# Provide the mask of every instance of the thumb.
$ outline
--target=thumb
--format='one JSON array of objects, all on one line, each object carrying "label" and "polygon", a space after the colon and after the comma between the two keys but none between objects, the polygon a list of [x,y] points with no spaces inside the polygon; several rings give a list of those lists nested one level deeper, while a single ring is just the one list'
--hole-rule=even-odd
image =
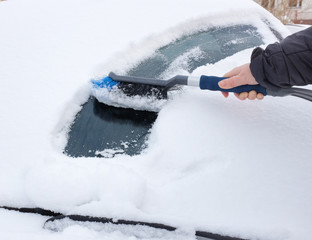
[{"label": "thumb", "polygon": [[224,89],[228,89],[243,85],[247,84],[245,82],[242,78],[243,77],[236,76],[234,76],[223,80],[218,83],[219,87]]}]

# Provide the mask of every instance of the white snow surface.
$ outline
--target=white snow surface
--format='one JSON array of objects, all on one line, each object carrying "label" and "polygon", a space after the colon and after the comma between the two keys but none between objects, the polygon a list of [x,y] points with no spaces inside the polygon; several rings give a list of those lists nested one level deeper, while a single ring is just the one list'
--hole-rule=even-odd
[{"label": "white snow surface", "polygon": [[[104,1],[94,0],[27,0],[9,0],[0,3],[0,121],[0,205],[15,207],[39,207],[69,214],[79,214],[164,223],[189,231],[200,230],[253,239],[267,239],[308,240],[312,233],[312,167],[311,154],[312,150],[311,103],[300,99],[266,97],[264,101],[241,102],[232,97],[225,99],[219,93],[189,89],[168,102],[161,110],[151,132],[148,149],[140,155],[132,157],[117,154],[114,158],[70,158],[62,153],[70,124],[90,93],[88,82],[90,78],[106,75],[109,70],[123,72],[140,59],[184,33],[212,24],[227,24],[238,22],[258,24],[256,17],[262,15],[273,21],[276,27],[282,28],[278,22],[251,1],[163,0]],[[97,232],[78,225],[71,226],[58,235],[41,229],[38,224],[44,221],[42,217],[10,213],[0,210],[1,234],[8,239],[43,239],[99,239],[137,239],[123,233],[106,231]],[[196,69],[192,74],[222,75],[233,67],[248,61],[252,49],[248,49],[215,64]],[[262,33],[267,44],[274,40],[272,35],[263,28]],[[21,230],[20,234],[11,232],[16,228]],[[33,229],[26,234],[28,227]]]}]

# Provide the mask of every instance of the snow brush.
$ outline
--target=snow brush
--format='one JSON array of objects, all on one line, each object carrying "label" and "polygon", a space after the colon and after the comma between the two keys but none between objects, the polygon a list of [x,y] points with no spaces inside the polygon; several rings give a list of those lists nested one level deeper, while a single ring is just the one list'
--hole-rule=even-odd
[{"label": "snow brush", "polygon": [[[179,75],[177,75],[167,80],[163,80],[151,78],[118,75],[112,72],[110,72],[108,76],[104,78],[96,80],[91,80],[94,96],[101,102],[118,107],[133,108],[137,110],[159,111],[158,104],[155,109],[151,103],[156,100],[157,101],[166,100],[168,97],[168,91],[182,85],[199,87],[200,89],[205,90],[228,92],[238,93],[239,94],[243,92],[249,92],[253,90],[266,96],[277,96],[282,97],[290,95],[302,98],[312,102],[312,90],[300,88],[294,88],[282,89],[275,91],[270,90],[260,85],[244,85],[228,89],[221,89],[218,84],[222,80],[227,78],[224,77],[208,76],[203,75],[199,77]],[[151,100],[140,104],[131,104],[132,100],[137,102],[141,98],[145,98]],[[118,95],[114,94],[108,94],[115,91],[118,91]],[[99,93],[100,89],[104,89],[106,91]],[[124,95],[122,100],[120,100],[121,95]],[[144,107],[144,103],[149,105]]]}]

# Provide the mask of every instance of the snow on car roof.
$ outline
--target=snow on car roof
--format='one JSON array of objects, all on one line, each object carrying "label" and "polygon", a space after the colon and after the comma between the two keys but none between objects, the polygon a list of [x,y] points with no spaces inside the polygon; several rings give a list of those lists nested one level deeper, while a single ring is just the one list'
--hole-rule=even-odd
[{"label": "snow on car roof", "polygon": [[[312,115],[310,103],[294,98],[273,99],[268,97],[263,102],[242,102],[222,98],[219,93],[203,92],[192,89],[170,102],[160,113],[152,129],[147,151],[139,156],[121,156],[111,159],[83,158],[71,158],[61,153],[66,142],[66,128],[89,96],[88,80],[96,74],[103,74],[111,68],[127,68],[127,64],[146,55],[149,50],[173,39],[176,35],[189,31],[203,24],[228,24],[232,22],[257,23],[256,17],[264,16],[285,36],[287,32],[278,21],[251,1],[166,0],[103,1],[69,0],[65,1],[11,0],[0,3],[0,103],[1,107],[0,142],[0,205],[18,207],[39,207],[61,212],[159,222],[180,227],[194,228],[247,238],[286,239],[309,239],[311,234],[312,210],[311,205],[312,195],[308,190],[312,188],[311,173],[311,120]],[[249,60],[251,48],[222,61],[213,66],[204,66],[196,71],[201,74],[209,70],[219,75]],[[274,39],[264,29],[260,29],[267,44]],[[146,44],[140,49],[143,39]]]}]

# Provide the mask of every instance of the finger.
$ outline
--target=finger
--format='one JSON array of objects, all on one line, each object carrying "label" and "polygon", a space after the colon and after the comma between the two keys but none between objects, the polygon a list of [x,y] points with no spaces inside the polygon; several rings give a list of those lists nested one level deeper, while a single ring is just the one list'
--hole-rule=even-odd
[{"label": "finger", "polygon": [[244,92],[240,94],[239,97],[241,100],[246,100],[248,96],[248,92]]},{"label": "finger", "polygon": [[257,99],[260,100],[261,100],[265,97],[264,96],[262,93],[258,93],[257,95]]},{"label": "finger", "polygon": [[255,100],[257,96],[257,92],[253,90],[254,91],[250,91],[248,95],[248,99],[251,100]]},{"label": "finger", "polygon": [[238,69],[237,67],[233,69],[225,74],[224,75],[223,77],[231,77],[239,74],[240,71],[239,68]]},{"label": "finger", "polygon": [[218,83],[220,88],[227,89],[233,88],[238,86],[245,85],[245,80],[238,76],[234,76],[223,80]]},{"label": "finger", "polygon": [[239,94],[237,93],[235,93],[235,95],[238,99],[243,100],[245,100],[248,96],[248,92],[243,92]]},{"label": "finger", "polygon": [[229,95],[229,93],[227,92],[221,92],[226,99]]}]

